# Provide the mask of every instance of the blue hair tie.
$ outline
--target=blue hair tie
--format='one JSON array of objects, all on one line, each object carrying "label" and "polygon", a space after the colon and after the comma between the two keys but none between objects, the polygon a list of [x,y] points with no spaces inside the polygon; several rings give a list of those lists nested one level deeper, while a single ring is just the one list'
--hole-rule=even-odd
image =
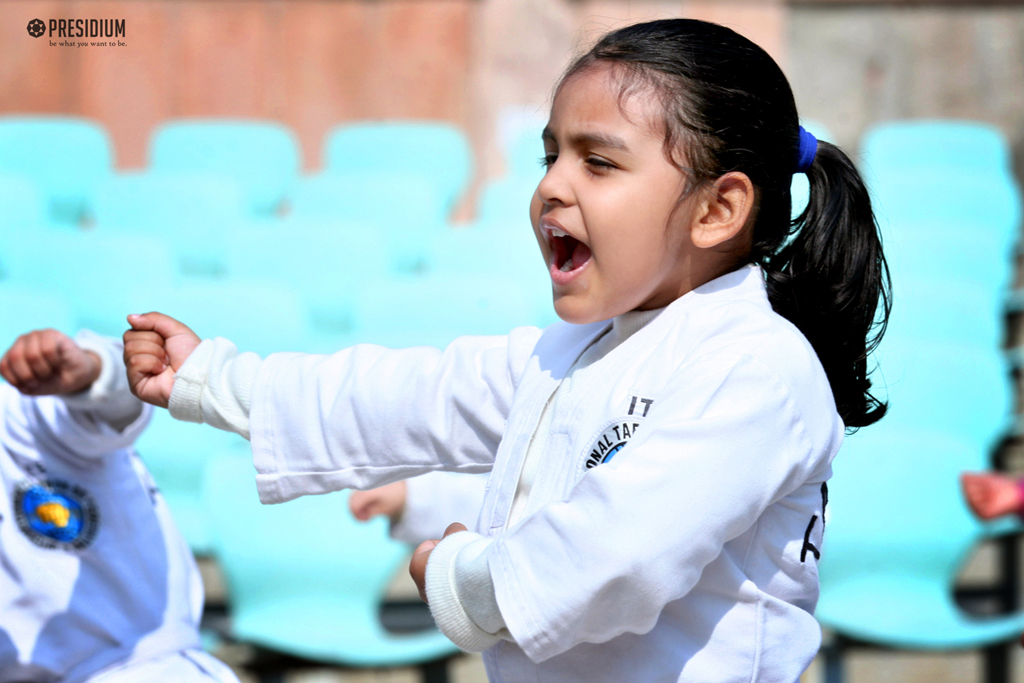
[{"label": "blue hair tie", "polygon": [[796,166],[794,173],[807,173],[811,168],[817,152],[818,142],[816,138],[801,125],[799,128],[799,142]]}]

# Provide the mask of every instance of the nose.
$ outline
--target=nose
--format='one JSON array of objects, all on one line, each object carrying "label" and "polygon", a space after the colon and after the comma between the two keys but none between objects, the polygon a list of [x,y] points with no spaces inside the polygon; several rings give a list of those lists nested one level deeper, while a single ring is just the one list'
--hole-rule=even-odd
[{"label": "nose", "polygon": [[573,198],[571,185],[567,177],[566,164],[555,161],[547,170],[540,182],[537,189],[537,196],[544,205],[551,207],[567,206],[572,204]]}]

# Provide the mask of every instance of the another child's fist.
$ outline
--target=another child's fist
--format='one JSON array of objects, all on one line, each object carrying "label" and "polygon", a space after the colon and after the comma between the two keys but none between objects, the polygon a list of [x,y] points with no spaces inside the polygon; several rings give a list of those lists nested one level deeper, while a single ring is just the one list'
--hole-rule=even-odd
[{"label": "another child's fist", "polygon": [[1018,483],[1013,479],[1004,475],[993,473],[962,473],[961,480],[964,496],[971,510],[979,517],[986,520],[1009,514],[1020,512],[1024,506],[1021,489]]},{"label": "another child's fist", "polygon": [[128,321],[132,328],[124,333],[124,358],[129,384],[133,394],[144,401],[160,407],[167,407],[173,386],[175,373],[184,363],[201,341],[192,330],[180,322],[161,313],[153,312],[141,315],[128,315]]},{"label": "another child's fist", "polygon": [[45,329],[33,331],[19,337],[0,360],[0,374],[13,386],[23,393],[30,395],[43,395],[74,393],[89,387],[100,374],[101,362],[97,354],[78,347],[71,338],[56,330]]},{"label": "another child's fist", "polygon": [[357,520],[366,521],[377,515],[386,515],[393,525],[398,522],[404,510],[407,492],[407,486],[405,481],[399,481],[372,490],[352,492],[349,499],[349,508]]}]

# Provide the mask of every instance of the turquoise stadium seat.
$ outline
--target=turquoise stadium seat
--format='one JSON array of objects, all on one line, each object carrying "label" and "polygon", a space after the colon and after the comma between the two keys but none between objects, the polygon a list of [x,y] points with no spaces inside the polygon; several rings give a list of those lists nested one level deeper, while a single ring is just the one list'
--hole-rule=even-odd
[{"label": "turquoise stadium seat", "polygon": [[280,281],[232,279],[221,281],[192,281],[158,290],[135,293],[130,296],[132,314],[156,310],[175,318],[186,324],[202,338],[224,337],[235,343],[241,352],[252,351],[264,356],[271,353],[301,349],[311,335],[307,315],[300,294]]},{"label": "turquoise stadium seat", "polygon": [[445,215],[450,213],[464,194],[472,175],[472,152],[464,133],[450,124],[437,121],[395,121],[347,124],[336,127],[326,137],[324,149],[324,168],[326,173],[396,173],[414,175],[430,183],[440,199]]},{"label": "turquoise stadium seat", "polygon": [[483,277],[469,274],[437,274],[421,277],[395,278],[366,284],[360,293],[355,313],[357,341],[375,343],[390,347],[402,347],[424,345],[443,347],[460,335],[505,335],[514,327],[533,324],[536,316],[533,306],[516,281],[498,276]]},{"label": "turquoise stadium seat", "polygon": [[33,115],[29,116],[0,116],[0,171],[22,174],[32,179],[42,191],[52,220],[59,223],[78,224],[89,216],[95,185],[112,173],[113,162],[112,144],[106,131],[98,124],[87,119],[74,117]]},{"label": "turquoise stadium seat", "polygon": [[221,119],[185,119],[167,121],[158,127],[151,138],[149,152],[151,168],[162,171],[215,173],[227,175],[236,181],[242,189],[248,209],[256,216],[277,213],[296,184],[301,163],[298,139],[285,125],[268,121]]},{"label": "turquoise stadium seat", "polygon": [[359,667],[403,666],[419,664],[455,654],[458,649],[436,630],[406,634],[389,634],[380,623],[378,612],[388,583],[408,552],[407,547],[387,537],[387,521],[380,517],[364,524],[354,521],[347,507],[348,491],[304,497],[279,505],[261,506],[256,493],[255,472],[251,462],[229,457],[214,460],[206,470],[205,497],[215,532],[215,552],[224,573],[231,607],[231,635],[236,639],[316,661]]},{"label": "turquoise stadium seat", "polygon": [[12,231],[34,230],[42,226],[50,227],[50,222],[43,196],[38,187],[28,176],[0,171],[0,238],[6,237]]},{"label": "turquoise stadium seat", "polygon": [[474,227],[447,230],[439,234],[433,245],[431,259],[431,273],[436,275],[455,276],[473,276],[482,280],[491,277],[499,277],[513,282],[533,311],[533,318],[527,323],[543,327],[559,320],[554,312],[551,280],[529,221],[525,219],[517,221],[477,223]]},{"label": "turquoise stadium seat", "polygon": [[949,280],[937,275],[919,277],[897,277],[892,285],[897,296],[884,337],[886,347],[911,347],[919,340],[942,343],[963,344],[983,350],[988,357],[998,353],[1002,345],[1004,330],[1000,300],[986,284],[968,280]]},{"label": "turquoise stadium seat", "polygon": [[354,330],[353,312],[357,290],[367,281],[385,277],[389,272],[389,259],[384,237],[370,226],[360,223],[290,219],[271,226],[245,227],[228,244],[228,275],[237,278],[269,278],[285,282],[300,294],[310,317],[310,323],[315,335],[324,341],[336,336],[339,341]]},{"label": "turquoise stadium seat", "polygon": [[877,125],[868,130],[861,139],[861,161],[869,176],[891,170],[921,170],[956,169],[963,173],[1011,172],[1011,154],[1005,139],[996,127],[979,122],[948,120],[919,120],[915,121],[895,121]]},{"label": "turquoise stadium seat", "polygon": [[396,273],[418,272],[426,269],[430,245],[437,234],[445,228],[443,198],[427,180],[407,173],[366,171],[345,173],[330,172],[302,179],[293,198],[292,216],[303,221],[352,222],[360,223],[379,233],[386,242],[392,271]]},{"label": "turquoise stadium seat", "polygon": [[504,177],[485,185],[480,192],[477,208],[478,223],[483,224],[497,222],[505,223],[517,221],[529,226],[531,202],[543,173],[536,178],[518,176]]},{"label": "turquoise stadium seat", "polygon": [[238,183],[227,176],[196,173],[151,171],[113,176],[97,188],[96,207],[96,230],[101,233],[122,232],[156,235],[166,239],[175,254],[179,271],[184,275],[217,276],[225,271],[227,234],[245,218],[242,193]]},{"label": "turquoise stadium seat", "polygon": [[8,282],[49,292],[65,299],[73,309],[76,327],[82,327],[113,336],[120,336],[127,327],[125,316],[133,311],[131,297],[144,296],[146,292],[162,291],[170,287],[174,276],[173,260],[164,241],[154,237],[138,235],[102,235],[92,232],[57,230],[38,230],[16,234],[18,239],[9,239],[0,245],[0,264]]},{"label": "turquoise stadium seat", "polygon": [[[997,348],[960,342],[946,342],[902,337],[883,341],[874,356],[879,368],[872,376],[873,386],[884,396],[888,395],[891,405],[883,423],[897,427],[923,431],[940,430],[950,433],[986,456],[1013,424],[1012,408],[1013,402],[1008,369]],[[869,427],[864,431],[874,431],[877,427]]]},{"label": "turquoise stadium seat", "polygon": [[0,282],[0,355],[6,352],[19,336],[35,329],[54,328],[70,336],[77,331],[71,307],[62,297],[54,293]]},{"label": "turquoise stadium seat", "polygon": [[1017,638],[1024,629],[1024,612],[986,618],[964,613],[953,600],[954,580],[977,544],[1008,529],[983,525],[974,518],[964,504],[957,480],[960,471],[988,469],[987,453],[936,427],[925,431],[899,428],[884,421],[848,438],[834,464],[834,477],[830,482],[827,522],[820,564],[821,596],[815,613],[821,623],[851,637],[892,647],[919,649],[977,648]]},{"label": "turquoise stadium seat", "polygon": [[949,230],[967,231],[971,237],[980,237],[984,232],[995,236],[1000,242],[1000,253],[992,255],[1008,260],[1018,241],[1021,218],[1020,192],[1013,177],[1008,172],[996,173],[963,173],[956,170],[935,169],[917,171],[913,173],[887,173],[876,181],[872,193],[875,213],[881,227],[897,231],[907,224],[933,224],[936,230],[935,240],[942,239],[941,235]]}]

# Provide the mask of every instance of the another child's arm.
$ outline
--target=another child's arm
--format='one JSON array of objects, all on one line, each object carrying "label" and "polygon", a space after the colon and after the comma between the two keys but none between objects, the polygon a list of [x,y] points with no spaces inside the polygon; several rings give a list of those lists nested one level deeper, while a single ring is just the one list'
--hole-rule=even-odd
[{"label": "another child's arm", "polygon": [[445,472],[434,472],[367,491],[354,491],[348,501],[355,517],[364,521],[376,515],[385,515],[390,519],[392,537],[416,546],[427,540],[440,538],[447,526],[456,520],[472,527],[479,515],[489,474],[465,474]]},{"label": "another child's arm", "polygon": [[21,335],[0,359],[0,374],[14,387],[24,394],[35,396],[76,393],[90,386],[100,375],[102,364],[100,356],[94,351],[80,348],[73,340],[57,330],[41,329]]},{"label": "another child's arm", "polygon": [[55,330],[34,330],[21,336],[0,359],[0,374],[22,395],[6,397],[5,417],[13,428],[15,422],[24,427],[24,431],[13,430],[27,438],[39,438],[43,430],[65,448],[68,454],[87,457],[98,457],[112,450],[130,445],[148,422],[149,411],[129,392],[121,359],[122,351],[120,341],[82,330],[74,340]]},{"label": "another child's arm", "polygon": [[961,482],[965,499],[972,511],[980,518],[988,520],[1004,515],[1024,513],[1024,483],[1004,475],[996,473],[962,473]]},{"label": "another child's arm", "polygon": [[403,480],[370,490],[362,491],[353,491],[349,499],[349,507],[354,517],[360,521],[367,521],[374,517],[382,515],[388,517],[393,528],[402,517],[405,507],[407,487],[407,483]]}]

